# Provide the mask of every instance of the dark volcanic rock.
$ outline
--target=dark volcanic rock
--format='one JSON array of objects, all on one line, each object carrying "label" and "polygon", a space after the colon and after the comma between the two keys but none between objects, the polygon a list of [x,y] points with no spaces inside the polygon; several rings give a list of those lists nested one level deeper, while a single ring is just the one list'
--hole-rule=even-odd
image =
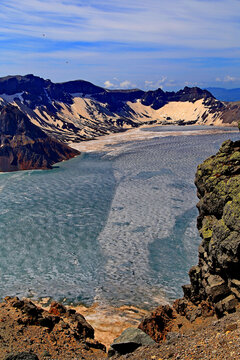
[{"label": "dark volcanic rock", "polygon": [[121,112],[124,108],[127,101],[135,102],[139,98],[143,104],[151,107],[156,110],[160,108],[171,101],[187,101],[194,102],[200,99],[204,99],[206,105],[212,105],[216,110],[224,105],[219,101],[215,101],[214,97],[209,91],[194,87],[193,88],[187,87],[177,92],[165,92],[161,89],[145,92],[139,89],[121,90],[108,90],[83,80],[78,80],[61,83],[53,83],[48,79],[46,80],[31,74],[23,76],[17,75],[0,78],[0,94],[12,95],[21,93],[25,105],[33,109],[37,107],[45,106],[54,113],[56,110],[57,104],[52,105],[51,101],[60,101],[69,104],[73,104],[72,94],[80,93],[82,97],[89,95],[96,100],[107,104],[107,109],[111,112]]},{"label": "dark volcanic rock", "polygon": [[103,103],[107,103],[108,105],[108,110],[112,112],[121,111],[126,105],[124,104],[128,101],[134,102],[135,100],[139,99],[144,95],[144,91],[138,89],[135,89],[131,90],[110,90],[102,92],[98,94],[94,94],[94,98],[99,101]]},{"label": "dark volcanic rock", "polygon": [[72,104],[72,98],[71,93],[95,94],[106,90],[96,86],[86,81],[80,80],[63,83],[58,83],[54,84],[48,79],[46,80],[42,78],[29,74],[27,75],[23,76],[17,75],[0,78],[0,94],[15,95],[13,94],[21,93],[24,100],[24,103],[34,109],[36,106],[49,105],[50,100],[62,101],[68,104]]},{"label": "dark volcanic rock", "polygon": [[225,312],[233,312],[240,299],[240,199],[240,140],[234,143],[229,140],[224,143],[217,154],[204,161],[204,163],[198,166],[195,182],[198,190],[198,195],[200,200],[197,206],[199,210],[198,227],[201,236],[203,240],[199,248],[199,264],[191,268],[189,273],[191,284],[183,287],[185,297],[196,303],[207,300],[214,305],[217,315],[220,316]]},{"label": "dark volcanic rock", "polygon": [[194,102],[201,99],[204,99],[205,104],[210,105],[213,99],[215,101],[214,97],[211,93],[206,90],[203,90],[197,87],[190,88],[186,86],[185,88],[176,92],[165,92],[160,88],[154,91],[149,91],[145,93],[142,97],[142,103],[147,106],[152,106],[152,108],[156,110],[167,104],[168,102],[175,101],[181,101],[186,102],[184,101]]},{"label": "dark volcanic rock", "polygon": [[142,99],[142,104],[148,106],[152,106],[155,110],[160,108],[166,104],[168,103],[168,98],[167,94],[160,88],[154,91],[149,91],[145,93]]},{"label": "dark volcanic rock", "polygon": [[8,76],[0,78],[0,94],[4,94],[11,95],[18,93],[24,92],[24,91],[38,94],[39,89],[43,88],[48,86],[51,82],[50,80],[45,80],[39,77],[29,74],[27,75],[23,76],[18,75],[14,76]]},{"label": "dark volcanic rock", "polygon": [[79,154],[79,152],[70,148],[66,145],[48,136],[38,127],[31,123],[27,116],[16,107],[11,105],[7,105],[1,109],[0,116],[0,171],[11,171],[33,169],[50,169],[54,163],[69,159]]}]

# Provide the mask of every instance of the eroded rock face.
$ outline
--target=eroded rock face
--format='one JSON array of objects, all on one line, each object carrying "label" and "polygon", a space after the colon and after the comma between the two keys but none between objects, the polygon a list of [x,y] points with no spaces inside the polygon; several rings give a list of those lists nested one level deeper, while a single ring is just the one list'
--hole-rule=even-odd
[{"label": "eroded rock face", "polygon": [[8,171],[12,171],[32,169],[50,169],[54,163],[69,159],[79,154],[78,151],[70,148],[66,145],[49,136],[31,122],[26,115],[15,106],[7,105],[1,109],[0,116],[0,171],[4,172]]},{"label": "eroded rock face", "polygon": [[236,306],[240,299],[240,141],[233,143],[231,140],[224,142],[218,153],[204,161],[203,164],[199,165],[197,170],[195,182],[198,192],[199,202],[197,206],[199,210],[199,214],[197,225],[201,236],[203,240],[199,248],[199,261],[198,265],[191,268],[189,273],[191,284],[183,287],[185,297],[195,303],[199,303],[203,300],[207,300],[214,305],[216,313],[220,316],[225,312],[229,312],[234,311]]}]

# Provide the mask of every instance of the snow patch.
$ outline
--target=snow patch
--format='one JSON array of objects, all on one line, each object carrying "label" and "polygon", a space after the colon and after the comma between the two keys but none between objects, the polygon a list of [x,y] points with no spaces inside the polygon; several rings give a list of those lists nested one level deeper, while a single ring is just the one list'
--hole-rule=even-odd
[{"label": "snow patch", "polygon": [[14,99],[18,98],[20,101],[24,101],[22,96],[24,92],[20,92],[22,93],[16,93],[11,95],[5,94],[6,93],[0,95],[0,99],[4,100],[4,101],[12,103],[13,101],[14,103]]},{"label": "snow patch", "polygon": [[47,98],[50,104],[52,101],[52,100],[49,96],[47,91],[45,87],[44,90],[44,91]]}]

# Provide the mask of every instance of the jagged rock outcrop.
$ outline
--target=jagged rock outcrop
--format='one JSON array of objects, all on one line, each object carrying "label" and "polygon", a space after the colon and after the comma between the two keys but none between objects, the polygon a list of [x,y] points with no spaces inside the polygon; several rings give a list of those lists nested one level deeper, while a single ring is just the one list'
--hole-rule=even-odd
[{"label": "jagged rock outcrop", "polygon": [[[198,100],[203,99],[206,105],[209,105],[215,103],[215,99],[213,95],[209,91],[200,89],[201,88],[195,87],[191,88],[186,86],[185,88],[176,92],[164,92],[161,88],[154,91],[149,91],[144,94],[142,98],[142,102],[144,105],[151,106],[156,110],[160,108],[170,102],[186,102],[186,101],[194,103]],[[224,105],[220,102],[217,102],[218,107],[220,108]]]},{"label": "jagged rock outcrop", "polygon": [[214,305],[215,311],[219,317],[225,312],[233,312],[240,299],[240,192],[240,141],[234,142],[229,140],[224,142],[218,153],[204,161],[203,164],[199,165],[197,170],[195,182],[198,192],[198,196],[200,200],[197,206],[199,210],[199,214],[197,225],[201,236],[203,240],[199,248],[199,261],[198,265],[191,268],[189,273],[191,284],[183,287],[185,298],[190,300],[195,304],[199,303],[203,300],[207,300]]},{"label": "jagged rock outcrop", "polygon": [[32,123],[26,115],[15,106],[9,105],[3,107],[0,113],[0,171],[11,171],[33,169],[50,169],[54,163],[69,159],[79,154],[78,151],[70,148],[66,145],[50,137],[38,127]]},{"label": "jagged rock outcrop", "polygon": [[[52,302],[49,312],[48,310],[36,305],[28,299],[20,299],[16,297],[6,297],[4,302],[0,303],[0,359],[4,359],[21,360],[31,360],[47,358],[64,359],[82,358],[87,359],[105,358],[106,348],[103,344],[94,339],[94,329],[86,320],[83,316],[74,309],[70,309],[56,302]],[[29,354],[33,354],[31,358]]]}]

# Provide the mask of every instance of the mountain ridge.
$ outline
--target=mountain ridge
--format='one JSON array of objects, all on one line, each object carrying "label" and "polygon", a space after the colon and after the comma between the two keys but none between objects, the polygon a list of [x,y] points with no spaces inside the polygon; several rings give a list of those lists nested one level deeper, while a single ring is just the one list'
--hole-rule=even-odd
[{"label": "mountain ridge", "polygon": [[0,108],[5,105],[10,104],[17,106],[30,120],[34,124],[40,128],[49,135],[64,142],[76,142],[93,139],[99,136],[123,131],[144,125],[183,125],[187,124],[210,125],[232,125],[236,126],[240,117],[240,104],[220,102],[209,91],[194,87],[186,87],[176,92],[165,92],[161,89],[146,91],[138,89],[118,89],[112,90],[103,88],[84,80],[74,80],[66,82],[54,83],[50,80],[29,74],[24,76],[18,75],[9,75],[0,79]]}]

